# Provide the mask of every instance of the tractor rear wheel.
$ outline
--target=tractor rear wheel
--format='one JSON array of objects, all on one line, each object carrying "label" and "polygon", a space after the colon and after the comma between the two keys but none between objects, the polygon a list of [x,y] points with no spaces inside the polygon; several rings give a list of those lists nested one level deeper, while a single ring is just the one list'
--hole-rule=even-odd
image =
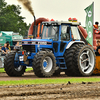
[{"label": "tractor rear wheel", "polygon": [[58,67],[56,67],[56,69],[53,75],[54,76],[59,76],[61,71],[62,70]]},{"label": "tractor rear wheel", "polygon": [[14,60],[16,52],[12,52],[8,53],[5,57],[4,62],[4,68],[6,72],[9,76],[22,76],[24,74],[26,67],[27,66],[21,66],[21,65],[17,67],[14,66]]},{"label": "tractor rear wheel", "polygon": [[73,59],[73,63],[75,67],[75,71],[77,76],[88,76],[92,75],[93,72],[95,67],[95,59],[96,61],[95,54],[93,48],[88,45],[84,45],[86,46],[80,47],[78,48],[75,53]]},{"label": "tractor rear wheel", "polygon": [[68,50],[67,48],[64,54],[64,56],[66,64],[67,69],[65,70],[65,74],[68,76],[75,76],[75,68],[74,70],[75,67],[73,63],[73,57],[75,53],[75,52],[79,46],[83,46],[83,44],[73,44]]},{"label": "tractor rear wheel", "polygon": [[95,65],[95,54],[92,48],[93,47],[91,47],[88,45],[73,45],[72,47],[67,50],[66,49],[65,55],[66,67],[67,65],[67,70],[65,71],[66,75],[71,76],[90,76],[93,72]]},{"label": "tractor rear wheel", "polygon": [[46,51],[40,51],[34,56],[33,63],[33,67],[35,75],[39,77],[48,77],[52,76],[55,71],[56,67],[56,61],[54,56],[52,52]]}]

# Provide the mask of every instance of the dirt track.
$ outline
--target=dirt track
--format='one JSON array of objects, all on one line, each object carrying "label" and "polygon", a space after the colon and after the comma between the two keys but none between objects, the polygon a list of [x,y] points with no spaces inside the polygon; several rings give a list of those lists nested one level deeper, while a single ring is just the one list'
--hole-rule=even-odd
[{"label": "dirt track", "polygon": [[[16,80],[29,79],[44,79],[42,78],[40,78],[33,74],[35,73],[31,71],[32,72],[25,72],[23,76],[21,77],[10,77],[5,73],[0,73],[0,81],[3,80],[3,81],[10,80]],[[73,77],[68,77],[67,74],[66,76],[64,72],[62,72],[61,75],[57,76],[53,76],[48,79],[50,79],[63,78],[75,78]],[[97,76],[90,76],[96,78],[94,77],[99,78],[100,78],[100,75],[95,75]],[[47,79],[47,78],[43,78],[45,79]],[[79,78],[81,77],[76,77]],[[89,78],[88,76],[87,78]]]},{"label": "dirt track", "polygon": [[[0,100],[100,100],[100,82],[96,83],[86,82],[88,83],[81,82],[83,83],[78,83],[74,84],[69,82],[70,83],[62,84],[52,84],[42,85],[44,84],[36,85],[24,85],[16,86],[18,85],[14,86],[0,86]],[[35,79],[37,78],[34,74],[33,72],[29,73],[25,73],[25,75],[24,76],[19,78],[20,77],[10,77],[5,74],[6,73],[0,74],[0,80],[11,80],[28,79]],[[61,74],[61,76],[57,77],[50,77],[53,78],[64,78],[68,76]],[[97,77],[99,78],[100,76],[91,76],[93,77]]]},{"label": "dirt track", "polygon": [[26,85],[14,86],[4,87],[0,87],[0,100],[100,100],[100,83],[92,83],[74,84],[70,84],[66,83],[68,84],[55,84],[41,85],[43,84],[39,85]]}]

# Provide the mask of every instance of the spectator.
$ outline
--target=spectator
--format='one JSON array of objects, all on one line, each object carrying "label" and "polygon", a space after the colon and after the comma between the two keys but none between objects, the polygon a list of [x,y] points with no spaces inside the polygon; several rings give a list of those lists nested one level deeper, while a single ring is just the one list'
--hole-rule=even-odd
[{"label": "spectator", "polygon": [[0,57],[2,53],[2,47],[0,45]]},{"label": "spectator", "polygon": [[14,47],[14,50],[17,50],[15,48],[19,46],[20,47],[23,45],[19,45],[19,40]]},{"label": "spectator", "polygon": [[19,45],[19,41],[18,41],[15,46],[21,46],[23,45]]},{"label": "spectator", "polygon": [[6,42],[2,48],[2,50],[3,54],[1,55],[6,55],[7,53],[7,45]]},{"label": "spectator", "polygon": [[[19,47],[23,46],[21,45],[19,45],[19,40],[14,47],[14,50],[17,51]],[[18,55],[18,53],[16,51],[15,57],[15,61],[17,61]]]},{"label": "spectator", "polygon": [[95,22],[95,25],[93,25],[94,27],[94,29],[98,30],[100,28],[98,26],[99,22]]},{"label": "spectator", "polygon": [[98,40],[97,43],[97,47],[96,51],[99,55],[100,53],[100,40]]},{"label": "spectator", "polygon": [[[0,60],[1,60],[1,64],[0,65],[3,67],[4,66],[4,56],[2,56],[2,46],[0,46]],[[2,64],[2,65],[1,64]]]},{"label": "spectator", "polygon": [[10,47],[9,41],[6,42],[7,46],[7,52],[10,52],[11,48]]}]

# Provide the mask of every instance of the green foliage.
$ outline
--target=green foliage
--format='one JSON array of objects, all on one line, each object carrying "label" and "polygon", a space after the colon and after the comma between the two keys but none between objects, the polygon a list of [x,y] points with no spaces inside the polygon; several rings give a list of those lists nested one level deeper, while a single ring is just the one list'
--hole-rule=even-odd
[{"label": "green foliage", "polygon": [[4,1],[6,0],[0,0],[0,10],[3,6],[4,7],[8,4]]},{"label": "green foliage", "polygon": [[26,18],[21,16],[20,17],[21,10],[20,12],[21,8],[18,4],[17,6],[15,5],[6,5],[8,4],[4,1],[6,0],[0,0],[0,31],[10,31],[19,32],[21,35],[25,36],[27,34],[29,27],[23,20]]}]

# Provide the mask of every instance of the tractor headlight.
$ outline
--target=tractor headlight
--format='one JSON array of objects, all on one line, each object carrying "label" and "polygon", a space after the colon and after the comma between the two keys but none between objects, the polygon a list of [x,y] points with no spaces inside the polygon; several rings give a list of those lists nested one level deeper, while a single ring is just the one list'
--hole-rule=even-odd
[{"label": "tractor headlight", "polygon": [[28,55],[30,55],[30,52],[28,52]]}]

